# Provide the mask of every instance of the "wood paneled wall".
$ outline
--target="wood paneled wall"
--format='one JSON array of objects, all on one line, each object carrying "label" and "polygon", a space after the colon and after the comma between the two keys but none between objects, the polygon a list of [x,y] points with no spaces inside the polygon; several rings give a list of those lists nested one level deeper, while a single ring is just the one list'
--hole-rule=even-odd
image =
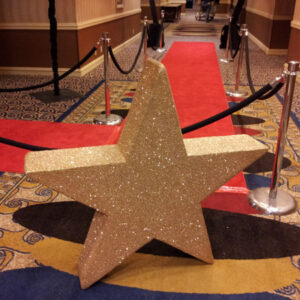
[{"label": "wood paneled wall", "polygon": [[288,51],[289,39],[291,30],[290,23],[293,17],[295,4],[295,0],[270,0],[266,1],[256,0],[247,0],[245,18],[245,22],[248,26],[250,37],[255,42],[268,54],[279,54],[286,55]]},{"label": "wood paneled wall", "polygon": [[247,0],[247,10],[255,10],[261,13],[262,14],[273,16],[274,11],[275,7],[275,1],[277,0],[260,1],[262,0]]},{"label": "wood paneled wall", "polygon": [[[116,0],[56,0],[56,16],[58,23],[58,46],[59,68],[69,68],[85,56],[99,38],[104,30],[113,34],[112,46],[117,46],[125,42],[141,31],[140,19],[140,0],[124,0],[124,7],[120,9],[116,9]],[[48,12],[49,0],[0,0],[0,38],[3,42],[0,48],[0,67],[9,68],[19,68],[23,67],[46,68],[51,66],[49,35],[49,27]],[[93,56],[91,60],[97,59],[97,56]]]},{"label": "wood paneled wall", "polygon": [[140,9],[140,0],[124,0],[124,8],[120,9],[116,9],[115,0],[101,0],[103,1],[95,0],[75,0],[76,10],[76,18],[77,22],[83,22],[89,20],[107,16],[112,15],[117,13],[126,12],[134,10]]},{"label": "wood paneled wall", "polygon": [[298,0],[296,0],[294,15],[293,20],[299,22],[300,22],[300,1]]},{"label": "wood paneled wall", "polygon": [[[0,0],[0,25],[4,23],[48,23],[48,12],[49,0]],[[62,1],[56,1],[56,15],[58,22],[66,23],[70,22],[74,23],[76,21],[75,0],[64,0]]]}]

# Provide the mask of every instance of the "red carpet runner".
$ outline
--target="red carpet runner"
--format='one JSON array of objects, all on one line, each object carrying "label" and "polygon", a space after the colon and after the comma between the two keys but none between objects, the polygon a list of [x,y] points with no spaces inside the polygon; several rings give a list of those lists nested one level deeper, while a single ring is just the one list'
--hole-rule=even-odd
[{"label": "red carpet runner", "polygon": [[[166,66],[181,126],[184,127],[200,121],[207,118],[228,108],[227,101],[219,67],[217,55],[215,49],[215,45],[211,43],[181,42],[175,42],[163,60],[164,65]],[[209,136],[232,135],[234,131],[231,119],[232,118],[228,117],[203,128],[184,135],[185,138]]]},{"label": "red carpet runner", "polygon": [[[228,108],[227,101],[219,67],[214,43],[179,42],[175,42],[163,60],[164,65],[166,66],[181,126],[184,127],[192,124],[209,117]],[[231,135],[235,133],[230,116],[210,125],[184,135],[185,138],[211,136]],[[232,187],[246,188],[246,186],[243,175],[239,174],[226,185]]]}]

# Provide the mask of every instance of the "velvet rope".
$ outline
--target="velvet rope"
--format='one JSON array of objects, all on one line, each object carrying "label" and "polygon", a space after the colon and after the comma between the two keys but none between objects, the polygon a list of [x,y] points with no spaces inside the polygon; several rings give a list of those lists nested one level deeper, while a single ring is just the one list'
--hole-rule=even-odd
[{"label": "velvet rope", "polygon": [[133,64],[129,70],[123,70],[117,61],[116,57],[115,57],[111,46],[110,45],[108,49],[112,60],[117,69],[123,74],[128,74],[132,72],[135,67],[142,50],[143,46],[144,38],[145,40],[146,27],[144,26],[143,28],[141,41],[140,44],[137,54],[134,60]]},{"label": "velvet rope", "polygon": [[[250,65],[249,51],[248,36],[245,36],[245,43],[246,47],[245,55],[246,65],[247,77],[248,81],[252,94],[256,93],[252,79]],[[268,93],[259,98],[260,100],[264,100],[269,98],[276,94],[283,86],[284,84],[284,82],[279,82],[281,83],[277,84],[275,88],[274,88]]]},{"label": "velvet rope", "polygon": [[[217,121],[245,107],[253,102],[273,89],[273,88],[269,83],[263,87],[247,98],[241,102],[235,105],[230,108],[219,113],[211,117],[204,120],[181,129],[183,134],[193,131],[208,125]],[[51,148],[41,147],[34,145],[27,144],[8,139],[0,137],[0,143],[2,143],[13,146],[33,151],[55,150]]]},{"label": "velvet rope", "polygon": [[259,90],[241,102],[233,106],[228,109],[221,112],[211,117],[199,122],[186,127],[182,128],[182,134],[185,134],[203,127],[215,122],[245,107],[253,102],[268,92],[273,89],[271,85],[267,84]]},{"label": "velvet rope", "polygon": [[158,49],[153,46],[153,44],[154,44],[152,39],[151,38],[150,29],[149,31],[149,26],[147,26],[147,33],[150,44],[150,47],[153,48],[151,49],[155,51]]},{"label": "velvet rope", "polygon": [[231,22],[230,21],[228,28],[228,34],[230,39],[229,42],[229,47],[232,60],[233,59],[235,58],[238,53],[240,49],[241,38],[238,39],[235,51],[233,51],[233,46],[234,34],[233,27],[234,29],[239,31],[241,29],[237,26],[239,25],[234,24]]},{"label": "velvet rope", "polygon": [[[75,65],[67,71],[58,77],[57,80],[59,80],[59,81],[63,79],[67,76],[73,72],[87,61],[94,53],[98,48],[98,43],[96,47],[95,45],[86,56],[82,59]],[[0,89],[0,93],[7,92],[17,92],[30,90],[37,89],[47,86],[54,83],[55,80],[53,78],[52,80],[36,85],[26,87],[10,89]]]},{"label": "velvet rope", "polygon": [[152,19],[154,24],[159,24],[158,20],[157,11],[156,7],[155,0],[149,0],[149,2],[151,10]]},{"label": "velvet rope", "polygon": [[57,52],[58,52],[57,47],[57,22],[55,14],[55,0],[49,0],[49,4],[48,15],[50,23],[50,49],[52,61],[53,78],[54,84],[54,92],[55,96],[60,94],[59,83],[58,77],[59,77],[58,71],[58,67]]},{"label": "velvet rope", "polygon": [[[230,34],[231,41],[233,42],[233,37],[234,39],[233,32],[234,34],[233,29],[239,31],[239,25],[238,25],[240,17],[245,1],[246,0],[238,0],[236,5],[232,14],[232,18],[230,26],[230,30],[228,34]],[[239,51],[240,42],[240,38],[237,42],[237,46],[235,51],[234,53],[232,47],[230,47],[230,52],[232,59],[234,59]],[[238,36],[237,34],[236,37]]]},{"label": "velvet rope", "polygon": [[53,150],[54,150],[54,148],[40,147],[41,146],[32,145],[20,142],[5,138],[1,137],[0,138],[0,143],[1,143],[12,146],[28,150],[35,151]]}]

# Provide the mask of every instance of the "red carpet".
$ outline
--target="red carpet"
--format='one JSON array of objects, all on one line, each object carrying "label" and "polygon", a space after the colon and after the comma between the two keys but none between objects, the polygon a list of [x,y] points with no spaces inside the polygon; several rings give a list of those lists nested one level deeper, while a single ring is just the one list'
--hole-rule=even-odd
[{"label": "red carpet", "polygon": [[[175,42],[163,60],[164,65],[166,66],[181,126],[184,127],[200,121],[207,118],[228,108],[227,101],[219,67],[214,43],[182,42]],[[184,135],[185,138],[208,136],[233,135],[234,131],[230,116],[210,125]]]},{"label": "red carpet", "polygon": [[[6,138],[29,144],[45,147],[54,148],[70,148],[88,146],[92,146],[109,144],[113,144],[117,142],[121,130],[121,126],[99,126],[80,124],[54,123],[46,122],[11,120],[0,120],[0,136]],[[24,160],[25,154],[29,151],[22,149],[6,145],[0,143],[0,155],[1,159],[0,164],[0,171],[5,171],[23,173],[24,171]]]},{"label": "red carpet", "polygon": [[260,131],[249,128],[242,127],[238,126],[234,126],[235,133],[238,134],[247,134],[251,136],[257,135],[262,133]]},{"label": "red carpet", "polygon": [[[214,115],[228,108],[227,100],[224,89],[214,43],[182,42],[174,42],[171,48],[163,60],[164,65],[166,66],[181,126],[185,127]],[[184,135],[185,138],[229,135],[236,134],[230,116],[219,121]],[[242,173],[241,173],[226,184],[232,187],[244,187],[246,193],[246,184]]]},{"label": "red carpet", "polygon": [[235,97],[227,96],[227,101],[230,102],[237,102],[238,103],[243,101],[244,100],[246,99],[243,97]]},{"label": "red carpet", "polygon": [[227,192],[215,192],[204,200],[201,203],[202,208],[208,208],[237,213],[250,214],[260,214],[262,213],[250,207],[248,200],[248,195],[243,193]]}]

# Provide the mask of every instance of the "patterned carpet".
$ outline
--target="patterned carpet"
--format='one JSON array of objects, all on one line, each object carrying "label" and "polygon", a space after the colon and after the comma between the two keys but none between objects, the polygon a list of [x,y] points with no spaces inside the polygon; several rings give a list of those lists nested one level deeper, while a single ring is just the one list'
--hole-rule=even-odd
[{"label": "patterned carpet", "polygon": [[[95,117],[96,117],[100,114],[105,112],[104,84],[103,84],[86,98],[82,98],[85,100],[78,107],[74,108],[74,106],[70,108],[69,113],[66,117],[60,120],[67,123],[77,123],[92,124]],[[123,115],[127,113],[135,91],[137,83],[136,81],[111,81],[110,86],[111,96],[110,100],[111,106],[111,112],[119,114]],[[122,110],[124,113],[122,114]]]},{"label": "patterned carpet", "polygon": [[[38,183],[31,182],[23,174],[4,173],[1,177],[1,197],[0,203],[1,225],[0,251],[2,257],[0,267],[2,271],[15,270],[26,268],[42,266],[50,266],[57,270],[61,270],[71,274],[77,275],[76,262],[81,249],[81,242],[77,243],[72,242],[72,237],[67,238],[63,229],[66,223],[70,224],[68,217],[61,215],[61,210],[55,211],[55,215],[48,216],[49,212],[40,211],[37,228],[41,229],[42,220],[61,220],[57,225],[60,233],[54,233],[52,227],[46,235],[48,229],[44,226],[41,234],[33,229],[31,213],[25,218],[32,229],[28,229],[15,222],[16,218],[12,215],[22,208],[49,203],[65,203],[72,200]],[[279,97],[275,96],[266,101],[258,101],[236,114],[232,117],[234,125],[243,132],[256,135],[253,136],[268,145],[270,156],[274,151],[276,140],[278,119],[280,115],[281,105]],[[299,283],[297,279],[300,255],[282,261],[281,271],[288,272],[280,287],[280,281],[273,282],[264,272],[261,279],[266,282],[259,288],[253,280],[248,281],[248,287],[240,288],[240,292],[247,291],[253,293],[254,291],[269,292],[269,294],[255,294],[258,299],[268,299],[268,295],[274,294],[283,295],[291,299],[298,299],[299,293]],[[282,173],[281,181],[282,187],[286,189],[299,201],[300,197],[300,187],[299,140],[299,129],[294,122],[290,123],[289,138],[285,156],[288,161]],[[247,184],[250,189],[269,185],[272,166],[272,161],[265,158],[252,165],[244,173]],[[65,118],[70,122],[88,122],[94,117],[95,113],[101,110],[101,105],[104,101],[95,90],[95,95],[87,97],[83,103]],[[136,82],[113,82],[112,89],[116,88],[119,92],[114,99],[115,108],[129,109],[131,99],[134,94]],[[79,228],[75,230],[67,230],[76,233],[76,241],[80,234],[84,236],[83,229],[87,230],[90,213],[84,213],[84,209],[80,207],[81,219],[77,219],[72,224],[79,224]],[[277,218],[264,216],[264,218],[276,220],[288,224],[300,226],[300,216],[298,211],[288,216]],[[128,281],[121,283],[118,279],[118,272],[107,278],[104,282],[111,284],[131,285]],[[134,265],[141,260],[146,263],[143,268],[147,267],[145,253],[143,249],[139,254],[134,255],[131,261]],[[162,249],[163,245],[153,245],[151,249]],[[296,242],[289,241],[293,252]],[[140,281],[135,287],[146,288]],[[254,266],[250,264],[247,268],[259,268],[259,264]],[[209,291],[204,287],[194,292]],[[159,265],[163,262],[153,260],[152,263]],[[167,256],[174,252],[167,249]],[[286,232],[285,236],[292,237],[291,233]],[[62,275],[54,273],[55,279]],[[278,288],[267,290],[273,286]],[[64,213],[68,216],[66,207]],[[177,258],[178,263],[183,258]],[[219,287],[220,294],[223,288]],[[103,84],[98,90],[103,89]],[[236,266],[238,270],[242,266]],[[152,298],[147,294],[146,298]],[[268,268],[273,269],[270,264]],[[53,270],[49,270],[51,275]]]},{"label": "patterned carpet", "polygon": [[[78,283],[73,276],[77,274],[77,259],[82,245],[70,239],[47,235],[22,226],[14,221],[13,214],[23,208],[48,203],[61,203],[72,200],[43,185],[29,181],[24,174],[0,172],[0,271],[4,274],[12,274],[0,287],[0,295],[4,284],[12,280],[17,287],[24,278],[21,273],[6,273],[9,271],[33,267],[40,267],[41,272],[36,276],[31,269],[25,274],[29,280],[48,282],[48,299],[85,299],[79,289],[74,296],[66,295],[61,289],[61,298],[51,298],[49,290],[54,290],[52,275],[73,286]],[[81,79],[68,78],[63,81],[62,86],[74,90],[83,96],[77,99],[48,104],[35,99],[27,92],[7,94],[0,94],[0,117],[7,119],[54,121],[73,123],[92,123],[95,116],[104,110],[104,86],[102,82],[102,65]],[[277,260],[279,269],[274,269],[273,259],[264,259],[263,268],[260,260],[251,260],[251,274],[246,276],[244,260],[237,260],[236,264],[241,280],[230,285],[224,278],[227,274],[216,278],[225,281],[216,289],[210,286],[209,280],[203,279],[199,283],[199,289],[193,292],[208,293],[202,298],[190,293],[187,299],[300,299],[300,251]],[[186,263],[186,259],[175,255],[168,258],[163,255],[149,255],[146,250],[136,254],[128,264],[128,273],[121,268],[106,278],[102,286],[103,299],[181,299],[185,299],[186,287],[189,278],[195,278],[193,272],[182,273],[188,277],[176,283],[180,286],[178,293],[156,289],[163,282],[172,277],[173,272],[182,274],[181,264]],[[232,116],[237,132],[249,133],[269,147],[269,154],[244,171],[248,189],[270,185],[273,154],[275,150],[278,126],[282,107],[282,92],[265,101],[257,101]],[[292,116],[289,126],[284,165],[281,175],[281,188],[288,190],[300,203],[300,88],[297,83],[292,110]],[[267,56],[257,47],[250,42],[253,78],[257,88],[280,75],[285,58],[280,56]],[[111,91],[112,109],[118,112],[128,110],[136,88],[136,82],[140,73],[136,71],[128,76],[120,75],[116,69],[111,67]],[[223,58],[224,52],[218,48],[219,36],[174,35],[173,31],[174,27],[169,26],[166,33],[166,46],[168,50],[174,40],[193,41],[215,41],[218,56]],[[3,76],[0,76],[1,87],[25,86],[49,79],[44,77]],[[220,65],[225,88],[234,85],[236,62]],[[273,217],[261,215],[258,219],[276,220],[283,224],[295,225],[295,231],[300,225],[300,210],[292,214],[282,217]],[[130,66],[132,54],[137,48],[138,40],[118,54],[118,59]],[[84,236],[83,228],[88,225],[89,211],[76,222],[81,226],[74,231]],[[148,273],[157,281],[151,287],[144,285],[148,278],[139,278],[142,273],[146,275],[147,268],[156,271]],[[295,248],[297,244],[291,237],[299,237],[298,232],[287,233],[285,242]],[[184,24],[194,22],[194,13],[189,13],[183,19]],[[235,293],[229,288],[235,284],[240,284],[239,292],[244,295],[228,295]],[[241,85],[247,89],[245,70],[242,70]],[[161,59],[164,54],[158,54],[148,49],[149,56]],[[23,296],[27,299],[43,299],[38,297],[30,298],[26,295],[39,295],[33,290]],[[130,263],[141,270],[140,274],[135,274],[130,267]],[[129,285],[126,276],[139,279]],[[188,261],[192,269],[199,270],[199,266]],[[171,260],[174,268],[166,267]],[[140,68],[143,64],[142,56],[138,64]],[[116,294],[123,295],[123,298],[115,298]],[[214,293],[223,295],[213,298]],[[146,293],[150,290],[161,292]],[[59,215],[51,215],[54,220]],[[228,105],[233,105],[231,98]],[[109,290],[112,285],[114,291]],[[161,245],[155,247],[161,249]],[[129,286],[133,289],[125,289]]]}]

